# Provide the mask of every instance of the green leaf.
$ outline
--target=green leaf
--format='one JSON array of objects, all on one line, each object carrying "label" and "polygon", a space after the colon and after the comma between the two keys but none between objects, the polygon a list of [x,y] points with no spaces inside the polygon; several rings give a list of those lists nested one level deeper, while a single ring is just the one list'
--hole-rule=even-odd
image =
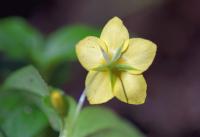
[{"label": "green leaf", "polygon": [[36,69],[32,66],[27,66],[29,67],[25,67],[15,72],[9,77],[7,78],[5,82],[4,87],[10,89],[15,89],[27,91],[35,94],[41,96],[45,96],[49,95],[48,87]]},{"label": "green leaf", "polygon": [[6,90],[2,91],[1,89],[0,94],[0,121],[0,127],[2,131],[2,133],[9,137],[34,137],[40,133],[42,131],[47,128],[48,124],[47,118],[46,117],[37,107],[25,98],[22,96],[21,92],[15,91],[16,90],[8,91]]},{"label": "green leaf", "polygon": [[3,134],[1,130],[0,132],[0,137],[5,137],[4,132]]},{"label": "green leaf", "polygon": [[64,120],[64,118],[65,116],[65,119],[69,119],[69,121],[70,121],[74,114],[75,108],[76,108],[76,104],[75,100],[71,97],[66,95],[63,95],[63,97],[66,108],[65,108],[67,112],[66,115],[63,117],[60,115],[52,105],[50,100],[50,96],[44,97],[43,100],[39,100],[36,98],[32,98],[37,105],[46,115],[47,116],[51,126],[54,130],[59,131],[62,129],[64,122],[63,124]]},{"label": "green leaf", "polygon": [[[45,45],[43,56],[40,61],[42,73],[45,77],[45,80],[50,81],[56,77],[56,73],[59,73],[59,71],[56,71],[56,67],[57,69],[60,65],[61,64],[66,62],[67,61],[74,61],[77,59],[75,51],[75,45],[82,39],[87,36],[91,35],[95,36],[99,35],[99,31],[98,30],[87,26],[81,25],[72,25],[74,26],[70,26],[64,27],[51,34],[47,40],[46,47]],[[64,81],[65,81],[67,77],[63,80]]]},{"label": "green leaf", "polygon": [[[10,92],[6,92],[2,90],[0,90],[0,109],[1,107],[0,112],[0,124],[4,121],[10,112],[14,109],[20,106],[21,106],[22,103],[23,105],[23,100],[25,100],[19,95],[15,93],[17,92],[12,93]],[[21,99],[22,101],[20,101]]]},{"label": "green leaf", "polygon": [[44,43],[42,35],[35,29],[26,22],[23,18],[17,17],[11,17],[7,18],[0,20],[0,51],[2,52],[8,57],[15,60],[25,60],[29,59],[32,61],[38,60],[37,59],[40,54],[40,53],[42,46]]},{"label": "green leaf", "polygon": [[86,137],[125,137],[123,136],[128,137],[138,137],[136,136],[124,136],[127,134],[124,134],[124,131],[121,131],[117,129],[104,129],[106,130],[102,130],[91,135],[90,135]]},{"label": "green leaf", "polygon": [[29,92],[33,94],[25,94],[29,101],[33,102],[45,113],[48,118],[50,123],[54,129],[59,130],[61,127],[61,119],[59,116],[50,104],[50,102],[46,103],[46,98],[49,98],[49,90],[46,84],[36,69],[32,66],[27,66],[15,72],[9,77],[6,80],[4,84],[4,88],[6,89],[10,89],[19,90],[18,92],[23,92],[27,93]]},{"label": "green leaf", "polygon": [[[32,66],[27,66],[29,67],[25,67],[15,72],[8,78],[6,80],[4,84],[4,89],[12,89],[17,90],[18,93],[23,92],[24,97],[38,106],[42,112],[46,114],[53,129],[54,129],[59,132],[62,127],[64,119],[59,114],[54,108],[51,103],[50,99],[50,95],[49,90],[46,84],[41,77],[37,70]],[[67,96],[64,95],[64,100],[67,108],[66,108],[68,112],[65,114],[67,114],[66,117],[67,118],[72,115],[76,105],[74,100],[71,97]],[[0,119],[1,121],[1,117]]]},{"label": "green leaf", "polygon": [[9,116],[9,118],[4,122],[2,127],[4,131],[5,131],[7,136],[12,137],[23,137],[21,136],[28,137],[32,137],[38,134],[35,134],[41,132],[41,129],[44,129],[47,125],[47,120],[44,114],[35,107],[26,105],[28,106],[24,106],[16,108]]},{"label": "green leaf", "polygon": [[62,127],[62,119],[58,112],[55,110],[51,104],[50,100],[49,102],[49,98],[48,96],[43,99],[39,100],[37,98],[33,99],[33,97],[32,100],[34,100],[34,101],[43,113],[45,113],[45,114],[48,118],[48,120],[51,126],[54,130],[59,131]]},{"label": "green leaf", "polygon": [[83,25],[75,25],[73,26],[64,27],[62,28],[50,35],[49,40],[48,38],[47,43],[45,51],[45,55],[48,60],[55,61],[59,61],[59,60],[63,61],[70,60],[74,60],[76,59],[75,48],[75,44],[80,40],[89,35],[99,36],[99,31],[93,28],[88,27]]},{"label": "green leaf", "polygon": [[102,107],[88,107],[84,109],[83,110],[79,117],[72,135],[69,137],[116,137],[143,137],[142,133],[138,132],[140,131],[132,125],[131,125],[126,121],[121,119],[114,113],[110,110]]}]

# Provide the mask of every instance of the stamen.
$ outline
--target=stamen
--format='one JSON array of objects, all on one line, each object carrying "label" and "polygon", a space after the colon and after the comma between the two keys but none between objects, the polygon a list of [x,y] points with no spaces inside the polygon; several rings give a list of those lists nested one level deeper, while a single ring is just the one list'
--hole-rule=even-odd
[{"label": "stamen", "polygon": [[102,54],[106,62],[106,63],[110,63],[110,60],[108,55],[104,50],[102,47],[100,47]]},{"label": "stamen", "polygon": [[124,41],[121,46],[117,49],[111,61],[111,62],[115,62],[116,61],[121,57],[124,46],[126,46],[127,42],[128,41]]},{"label": "stamen", "polygon": [[120,47],[116,50],[116,52],[113,57],[111,61],[111,62],[115,62],[116,61],[120,58],[122,49],[122,46]]}]

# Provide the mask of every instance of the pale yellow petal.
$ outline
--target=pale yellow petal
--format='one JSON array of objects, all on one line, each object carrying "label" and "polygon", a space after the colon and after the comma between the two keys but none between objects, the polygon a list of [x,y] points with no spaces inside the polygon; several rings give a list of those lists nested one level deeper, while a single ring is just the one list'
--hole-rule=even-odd
[{"label": "pale yellow petal", "polygon": [[98,38],[93,36],[89,36],[79,42],[76,46],[76,52],[79,60],[82,65],[85,69],[90,70],[97,67],[105,62],[101,49],[102,47],[105,51],[106,49],[104,42],[102,41]]},{"label": "pale yellow petal", "polygon": [[104,103],[108,101],[113,98],[113,95],[112,90],[110,77],[109,72],[102,72],[90,71],[87,76],[86,81],[86,95],[88,100],[90,104],[99,104]]},{"label": "pale yellow petal", "polygon": [[124,64],[129,66],[133,68],[131,71],[131,69],[127,70],[133,74],[139,74],[143,72],[148,69],[148,68],[152,63],[154,59],[156,53],[157,45],[152,42],[148,40],[140,38],[134,38],[130,39],[128,48],[127,49],[123,54],[121,57],[120,61],[119,59],[120,64]]},{"label": "pale yellow petal", "polygon": [[147,87],[146,82],[143,76],[141,75],[134,75],[127,72],[123,72],[117,80],[114,89],[114,96],[115,96],[120,100],[123,102],[130,104],[143,104],[145,101],[146,95],[146,91]]},{"label": "pale yellow petal", "polygon": [[116,49],[117,49],[122,46],[125,45],[122,51],[126,49],[127,47],[125,43],[127,39],[128,40],[129,39],[129,35],[128,31],[124,25],[120,18],[116,17],[115,17],[108,21],[108,22],[103,29],[103,30],[101,34],[100,39],[102,39],[106,44],[108,48],[109,52],[110,52],[114,53]]}]

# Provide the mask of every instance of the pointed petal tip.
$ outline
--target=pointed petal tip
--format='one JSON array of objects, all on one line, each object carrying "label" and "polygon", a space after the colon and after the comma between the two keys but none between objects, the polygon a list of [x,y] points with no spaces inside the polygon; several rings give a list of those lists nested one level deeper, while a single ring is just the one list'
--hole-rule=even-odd
[{"label": "pointed petal tip", "polygon": [[122,19],[116,16],[115,16],[108,21],[109,22],[113,22],[121,24],[123,24],[123,21],[121,20]]},{"label": "pointed petal tip", "polygon": [[[129,33],[123,22],[119,17],[115,16],[116,17],[111,18],[105,25],[101,33],[100,38],[101,39],[105,42],[108,48],[108,51],[112,51],[111,52],[116,50],[123,45],[125,41],[129,39]],[[126,50],[126,47],[125,48]]]},{"label": "pointed petal tip", "polygon": [[153,42],[147,39],[141,38],[131,38],[129,41],[129,45],[127,49],[124,53],[122,57],[123,61],[122,60],[123,64],[125,64],[131,66],[138,69],[138,71],[128,70],[131,74],[140,74],[147,70],[150,67],[154,60],[156,55],[157,49],[157,45]]},{"label": "pointed petal tip", "polygon": [[122,21],[118,16],[114,16],[111,20],[118,20]]}]

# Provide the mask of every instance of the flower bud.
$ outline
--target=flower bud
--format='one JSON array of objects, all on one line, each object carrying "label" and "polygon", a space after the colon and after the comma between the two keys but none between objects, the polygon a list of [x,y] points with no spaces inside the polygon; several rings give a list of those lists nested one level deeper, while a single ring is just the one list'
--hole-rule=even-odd
[{"label": "flower bud", "polygon": [[62,92],[60,92],[57,90],[56,90],[52,92],[51,95],[51,102],[53,106],[59,113],[60,114],[63,116],[65,113],[65,105],[63,97],[61,93]]}]

